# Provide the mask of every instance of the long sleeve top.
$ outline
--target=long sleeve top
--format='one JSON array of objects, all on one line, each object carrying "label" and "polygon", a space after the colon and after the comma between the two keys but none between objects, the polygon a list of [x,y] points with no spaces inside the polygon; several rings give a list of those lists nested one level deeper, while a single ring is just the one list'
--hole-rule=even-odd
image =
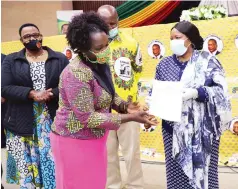
[{"label": "long sleeve top", "polygon": [[56,117],[52,126],[53,132],[62,136],[75,138],[82,139],[95,139],[103,137],[107,130],[117,130],[121,123],[121,118],[120,114],[115,114],[111,113],[110,108],[117,109],[120,104],[123,100],[115,93],[114,97],[109,93],[102,87],[94,76],[92,70],[85,64],[80,60],[76,58],[68,65],[61,75],[60,79],[59,88],[59,108],[56,113]]}]

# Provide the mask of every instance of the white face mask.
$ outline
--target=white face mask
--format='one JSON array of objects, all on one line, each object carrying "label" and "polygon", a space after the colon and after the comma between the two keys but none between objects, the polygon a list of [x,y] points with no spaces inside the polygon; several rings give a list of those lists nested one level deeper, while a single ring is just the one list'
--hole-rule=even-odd
[{"label": "white face mask", "polygon": [[109,37],[113,39],[115,37],[118,35],[118,27],[116,27],[112,29],[109,31]]},{"label": "white face mask", "polygon": [[170,41],[170,46],[173,53],[178,56],[181,56],[185,54],[188,48],[189,47],[185,47],[185,41],[187,40],[179,39],[175,39]]}]

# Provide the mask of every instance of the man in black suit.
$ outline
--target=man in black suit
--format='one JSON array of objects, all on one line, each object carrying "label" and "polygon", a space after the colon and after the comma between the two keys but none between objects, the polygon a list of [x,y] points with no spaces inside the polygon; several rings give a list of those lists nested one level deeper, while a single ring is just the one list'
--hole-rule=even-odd
[{"label": "man in black suit", "polygon": [[208,49],[211,54],[214,55],[214,56],[219,54],[220,52],[218,50],[218,45],[216,40],[214,39],[209,39],[208,44]]},{"label": "man in black suit", "polygon": [[[6,146],[6,138],[4,130],[3,122],[6,110],[6,101],[5,99],[1,97],[1,148],[5,148]],[[1,54],[1,66],[3,62],[3,61],[6,56],[7,55]],[[3,185],[1,183],[1,189],[4,189]],[[3,174],[2,167],[1,165],[1,174]]]},{"label": "man in black suit", "polygon": [[158,59],[162,58],[161,53],[161,49],[159,44],[153,44],[152,48],[153,56],[154,54],[153,59]]}]

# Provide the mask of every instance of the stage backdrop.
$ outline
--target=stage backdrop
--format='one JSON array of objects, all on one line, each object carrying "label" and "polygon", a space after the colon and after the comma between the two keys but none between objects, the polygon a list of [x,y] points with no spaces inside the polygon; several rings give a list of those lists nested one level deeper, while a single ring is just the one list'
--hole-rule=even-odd
[{"label": "stage backdrop", "polygon": [[[217,47],[214,52],[226,71],[226,75],[229,87],[229,92],[231,96],[232,110],[233,117],[238,116],[238,48],[235,44],[235,40],[238,36],[238,17],[237,17],[208,21],[200,21],[194,22],[198,27],[203,37],[207,38],[207,42],[211,39],[216,39]],[[141,103],[144,103],[144,98],[148,93],[151,86],[151,81],[154,77],[156,65],[158,64],[162,57],[172,55],[169,47],[170,39],[170,33],[171,27],[175,24],[167,24],[165,25],[157,25],[134,28],[123,29],[123,31],[134,37],[140,44],[142,50],[144,67],[143,75],[139,84],[139,99]],[[163,162],[164,160],[163,143],[160,124],[153,130],[149,129],[148,132],[143,131],[143,124],[141,131],[141,149],[142,161]],[[228,160],[228,165],[233,166],[238,166],[238,136],[234,135],[230,131],[226,131],[221,138],[220,153],[220,165],[225,165]],[[44,39],[44,44],[52,48],[53,50],[63,52],[66,45],[65,35],[58,36],[46,37]],[[19,41],[14,41],[12,42],[8,42],[2,43],[2,53],[7,54],[17,51],[23,48],[23,47]],[[154,57],[152,48],[153,44],[158,44],[161,50],[158,56]]]}]

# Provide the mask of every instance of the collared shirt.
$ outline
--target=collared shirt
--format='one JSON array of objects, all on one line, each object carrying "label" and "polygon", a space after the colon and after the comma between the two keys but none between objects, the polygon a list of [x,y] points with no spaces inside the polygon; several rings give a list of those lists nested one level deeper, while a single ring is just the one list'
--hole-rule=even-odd
[{"label": "collared shirt", "polygon": [[154,56],[151,58],[156,59],[160,59],[164,56],[160,55],[157,55],[159,56]]},{"label": "collared shirt", "polygon": [[112,53],[110,65],[111,70],[116,93],[126,101],[136,101],[137,99],[138,87],[138,82],[140,78],[142,71],[142,58],[138,42],[135,39],[128,35],[123,32],[119,32],[118,36],[112,40],[111,41],[110,43],[111,55]]},{"label": "collared shirt", "polygon": [[220,51],[217,50],[213,52],[208,51],[210,55],[215,56],[221,53],[220,52]]}]

